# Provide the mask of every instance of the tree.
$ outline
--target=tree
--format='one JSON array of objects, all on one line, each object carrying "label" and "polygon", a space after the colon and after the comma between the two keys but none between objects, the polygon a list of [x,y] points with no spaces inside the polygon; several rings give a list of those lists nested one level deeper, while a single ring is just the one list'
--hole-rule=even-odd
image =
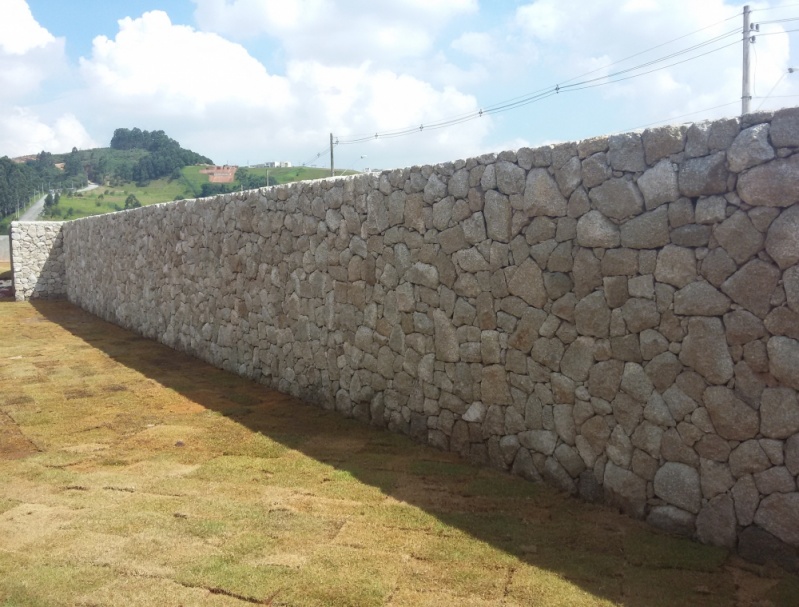
[{"label": "tree", "polygon": [[134,194],[130,194],[125,201],[125,209],[131,209],[138,208],[142,206],[140,202]]},{"label": "tree", "polygon": [[48,193],[45,198],[45,207],[49,208],[55,205],[54,199],[51,193]]},{"label": "tree", "polygon": [[71,177],[76,177],[82,172],[83,168],[77,148],[73,148],[72,152],[65,158],[64,175]]}]

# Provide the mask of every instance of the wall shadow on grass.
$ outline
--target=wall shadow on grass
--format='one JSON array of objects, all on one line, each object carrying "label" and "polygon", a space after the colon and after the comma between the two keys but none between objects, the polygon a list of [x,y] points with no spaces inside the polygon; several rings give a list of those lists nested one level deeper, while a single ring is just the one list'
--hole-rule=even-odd
[{"label": "wall shadow on grass", "polygon": [[[359,481],[394,499],[420,509],[403,513],[393,531],[427,534],[425,542],[408,550],[412,559],[450,562],[452,571],[441,573],[444,585],[449,574],[455,586],[463,579],[488,575],[503,576],[505,596],[519,604],[560,604],[545,597],[566,580],[601,600],[623,605],[727,605],[736,602],[736,577],[731,572],[737,562],[726,551],[663,535],[606,507],[582,503],[541,484],[531,483],[497,470],[475,467],[449,454],[307,404],[211,366],[192,357],[105,322],[65,302],[31,302],[40,314],[116,361],[192,401],[282,445],[334,468],[333,482]],[[238,445],[218,445],[219,456],[237,454]],[[312,493],[327,495],[329,484],[304,487]],[[386,548],[391,549],[394,534],[386,534]],[[451,533],[440,522],[463,533]],[[347,484],[343,486],[342,499],[346,499]]]}]

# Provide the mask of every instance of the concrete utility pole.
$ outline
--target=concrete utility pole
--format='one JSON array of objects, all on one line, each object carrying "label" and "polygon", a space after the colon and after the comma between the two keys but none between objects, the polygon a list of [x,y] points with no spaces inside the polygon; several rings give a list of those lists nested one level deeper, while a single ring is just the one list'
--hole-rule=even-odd
[{"label": "concrete utility pole", "polygon": [[330,173],[331,177],[335,176],[334,167],[334,159],[333,144],[334,146],[333,139],[333,135],[334,134],[330,133]]},{"label": "concrete utility pole", "polygon": [[750,73],[750,44],[754,41],[754,37],[750,35],[750,8],[748,4],[743,7],[743,65],[742,88],[742,115],[750,113],[751,92]]}]

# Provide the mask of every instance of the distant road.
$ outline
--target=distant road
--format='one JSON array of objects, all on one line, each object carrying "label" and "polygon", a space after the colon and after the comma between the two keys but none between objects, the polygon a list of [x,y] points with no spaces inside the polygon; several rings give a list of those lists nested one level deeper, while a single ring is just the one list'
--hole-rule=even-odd
[{"label": "distant road", "polygon": [[36,221],[42,212],[44,207],[44,203],[46,196],[43,196],[39,199],[25,211],[22,215],[19,220],[22,221]]},{"label": "distant road", "polygon": [[[34,221],[38,220],[44,208],[45,195],[38,200],[20,217],[20,221]],[[76,191],[87,191],[99,187],[98,184],[92,183],[90,182],[87,186]]]},{"label": "distant road", "polygon": [[[19,221],[34,221],[38,220],[44,208],[44,203],[46,196],[43,196],[30,207],[20,217]],[[5,235],[0,235],[0,262],[10,262],[10,243],[9,236]],[[85,187],[77,191],[88,191],[100,187],[96,184],[91,182]]]}]

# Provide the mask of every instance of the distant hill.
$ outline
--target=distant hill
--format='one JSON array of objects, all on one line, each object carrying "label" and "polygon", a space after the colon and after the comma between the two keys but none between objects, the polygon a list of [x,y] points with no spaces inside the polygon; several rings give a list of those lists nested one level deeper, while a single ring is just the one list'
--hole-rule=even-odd
[{"label": "distant hill", "polygon": [[132,165],[124,165],[124,171],[130,171],[130,175],[121,175],[121,167],[116,167],[114,176],[139,183],[172,175],[177,178],[180,169],[186,166],[201,164],[214,164],[211,159],[190,150],[182,148],[178,142],[170,138],[162,131],[143,131],[137,128],[131,129],[120,128],[115,130],[110,145],[110,149],[118,152],[143,150],[149,153],[142,156]]},{"label": "distant hill", "polygon": [[185,148],[161,131],[119,128],[115,130],[109,147],[84,150],[73,149],[67,153],[54,153],[42,151],[38,154],[25,156],[12,160],[7,157],[0,158],[0,218],[8,216],[16,211],[18,205],[24,205],[36,194],[41,195],[49,190],[69,190],[85,186],[89,180],[113,186],[134,182],[141,187],[146,187],[151,180],[164,178],[181,179],[183,167],[199,164],[214,164],[211,159]]}]

